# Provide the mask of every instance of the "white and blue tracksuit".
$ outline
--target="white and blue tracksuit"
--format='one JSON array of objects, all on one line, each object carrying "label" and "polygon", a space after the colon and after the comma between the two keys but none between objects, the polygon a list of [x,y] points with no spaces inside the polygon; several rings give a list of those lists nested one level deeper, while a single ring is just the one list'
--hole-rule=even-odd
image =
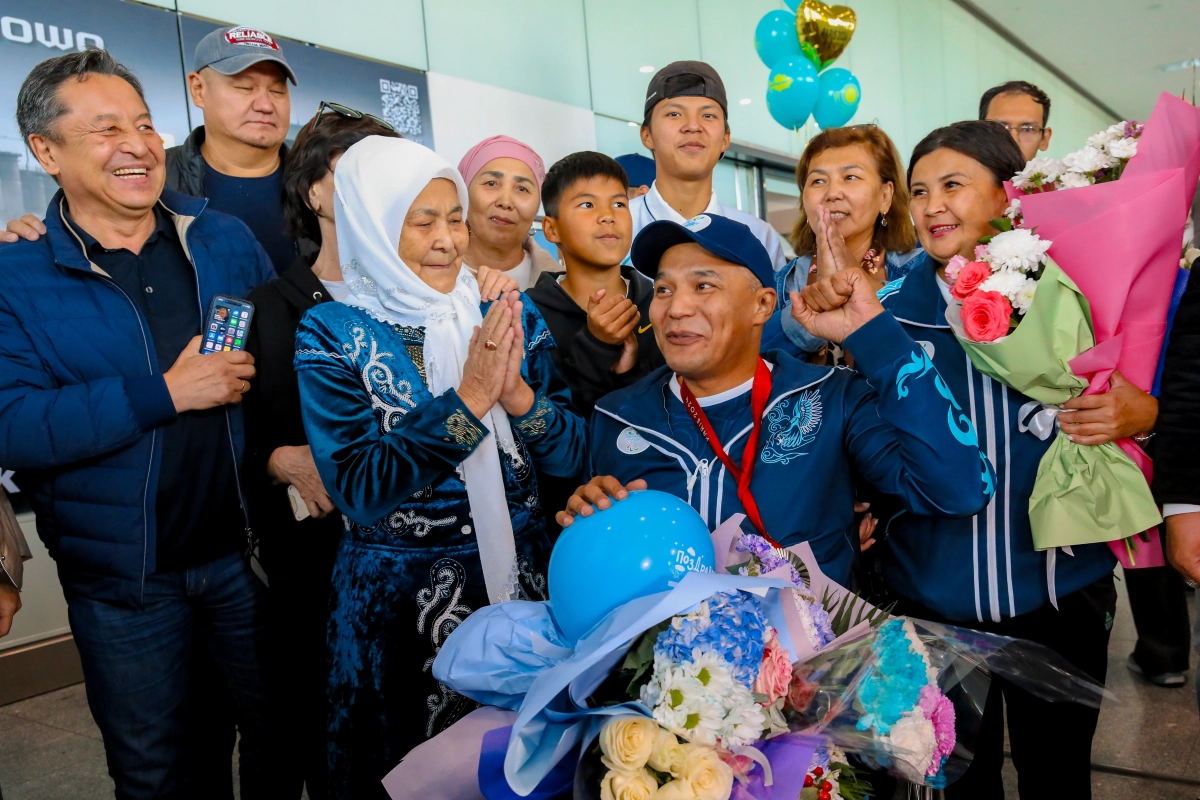
[{"label": "white and blue tracksuit", "polygon": [[[751,486],[768,534],[785,546],[808,540],[825,572],[835,580],[847,584],[859,544],[853,509],[856,479],[861,477],[918,514],[969,517],[986,506],[995,478],[977,446],[974,428],[953,416],[956,402],[928,358],[889,313],[883,313],[852,335],[845,343],[862,372],[808,364],[776,350],[764,356],[773,367],[771,392],[760,435],[760,448]],[[712,528],[742,509],[736,484],[687,413],[670,369],[664,366],[637,383],[600,399],[589,426],[590,475],[615,475],[623,484],[641,477],[652,488],[685,498]],[[752,422],[748,387],[700,400],[726,451],[739,463]]]},{"label": "white and blue tracksuit", "polygon": [[936,279],[936,262],[922,254],[905,278],[887,284],[878,295],[909,335],[920,343],[962,406],[961,413],[979,433],[980,447],[996,470],[996,490],[985,510],[970,518],[945,518],[904,511],[887,522],[888,543],[883,572],[889,586],[901,595],[956,621],[996,622],[1038,609],[1056,596],[1062,598],[1109,574],[1117,562],[1106,544],[1094,544],[1044,552],[1034,551],[1028,515],[1028,503],[1040,461],[1053,439],[1041,440],[1021,427],[1020,412],[1031,399],[977,371],[945,321],[946,303]]}]

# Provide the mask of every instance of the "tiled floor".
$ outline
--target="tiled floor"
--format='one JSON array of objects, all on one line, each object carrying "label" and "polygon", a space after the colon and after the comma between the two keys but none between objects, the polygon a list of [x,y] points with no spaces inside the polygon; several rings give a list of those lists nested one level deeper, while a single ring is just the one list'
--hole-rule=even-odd
[{"label": "tiled floor", "polygon": [[[96,800],[113,797],[113,784],[107,773],[100,735],[90,715],[82,685],[78,685],[0,708],[0,782],[4,800]],[[1191,677],[1184,689],[1166,690],[1138,681],[1124,665],[1136,639],[1123,589],[1111,641],[1108,685],[1121,701],[1104,703],[1093,751],[1093,762],[1192,779],[1200,783],[1200,721]],[[1094,800],[1195,800],[1200,797],[1200,786],[1093,773]],[[1009,764],[1005,774],[1006,796],[1016,800],[1016,775]]]}]

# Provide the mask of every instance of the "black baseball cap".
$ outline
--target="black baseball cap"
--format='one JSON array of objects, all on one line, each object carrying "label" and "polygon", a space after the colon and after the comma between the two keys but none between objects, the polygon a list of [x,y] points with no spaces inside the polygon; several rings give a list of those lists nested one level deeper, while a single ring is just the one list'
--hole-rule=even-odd
[{"label": "black baseball cap", "polygon": [[708,64],[701,61],[676,61],[664,67],[655,74],[648,85],[644,108],[644,119],[648,119],[651,112],[656,104],[671,97],[688,96],[697,96],[710,98],[719,104],[727,119],[728,108],[725,88],[719,74]]},{"label": "black baseball cap", "polygon": [[703,213],[682,224],[669,220],[654,221],[641,230],[634,239],[631,251],[631,260],[636,269],[652,279],[656,276],[661,258],[668,248],[693,241],[721,259],[746,267],[767,287],[775,286],[773,263],[765,248],[748,226],[723,216]]}]

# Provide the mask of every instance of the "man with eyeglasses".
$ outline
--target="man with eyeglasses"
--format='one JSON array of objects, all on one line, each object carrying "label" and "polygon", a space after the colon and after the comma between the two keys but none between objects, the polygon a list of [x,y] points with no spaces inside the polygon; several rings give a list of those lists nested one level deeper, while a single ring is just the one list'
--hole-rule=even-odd
[{"label": "man with eyeglasses", "polygon": [[[290,127],[289,81],[294,85],[298,82],[277,41],[264,31],[244,26],[218,28],[199,41],[187,79],[191,101],[204,112],[204,124],[195,128],[183,143],[166,151],[166,188],[208,201],[208,208],[235,216],[249,227],[270,258],[278,274],[286,270],[304,245],[314,253],[316,249],[285,235],[283,223],[282,182],[288,149],[284,143]],[[45,225],[33,215],[9,222],[7,231],[0,233],[0,242],[16,242],[18,237],[34,241],[46,233]]]},{"label": "man with eyeglasses", "polygon": [[997,122],[1005,126],[1019,146],[1026,161],[1032,160],[1038,152],[1048,150],[1053,130],[1047,125],[1050,112],[1051,101],[1047,94],[1035,85],[1025,81],[1011,81],[987,90],[980,100],[979,119]]}]

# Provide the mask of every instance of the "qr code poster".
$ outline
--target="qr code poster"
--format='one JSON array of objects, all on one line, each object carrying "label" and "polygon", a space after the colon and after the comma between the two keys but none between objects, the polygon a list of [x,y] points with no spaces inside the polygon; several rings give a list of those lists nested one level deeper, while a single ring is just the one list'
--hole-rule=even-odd
[{"label": "qr code poster", "polygon": [[418,137],[422,135],[421,113],[418,87],[410,84],[380,78],[380,87],[382,110],[382,117],[400,133],[410,137]]}]

